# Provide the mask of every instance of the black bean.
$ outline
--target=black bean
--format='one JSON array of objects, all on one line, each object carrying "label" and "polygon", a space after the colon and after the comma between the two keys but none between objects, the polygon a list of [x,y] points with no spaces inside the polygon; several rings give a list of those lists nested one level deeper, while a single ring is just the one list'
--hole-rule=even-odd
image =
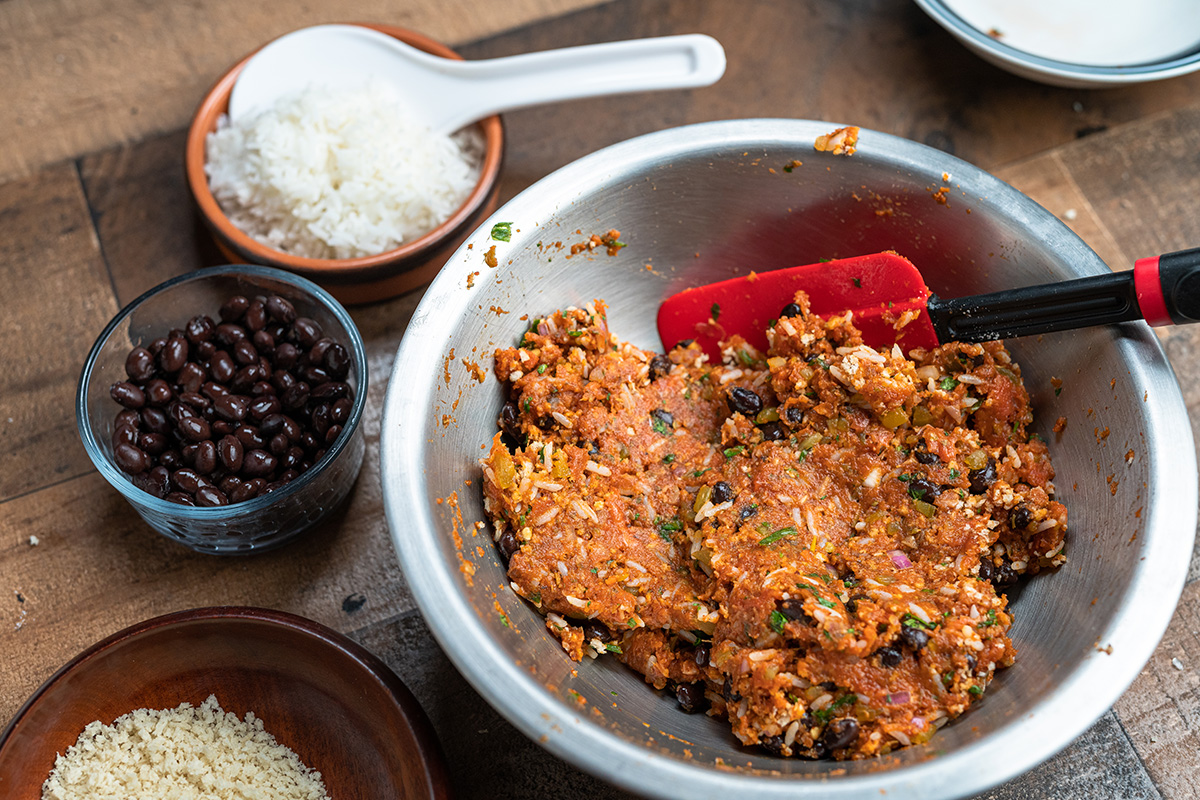
[{"label": "black bean", "polygon": [[170,502],[183,505],[192,506],[196,505],[194,498],[185,493],[179,491],[175,491],[167,494],[164,499]]},{"label": "black bean", "polygon": [[991,557],[986,555],[981,558],[978,575],[980,580],[991,581],[993,577],[995,567]]},{"label": "black bean", "polygon": [[936,454],[922,448],[919,448],[913,451],[913,456],[916,461],[924,465],[937,465],[941,463],[940,457]]},{"label": "black bean", "polygon": [[204,315],[200,315],[190,319],[185,328],[185,335],[189,342],[194,345],[210,340],[214,336],[216,325],[212,319]]},{"label": "black bean", "polygon": [[975,494],[984,494],[998,478],[995,466],[995,462],[993,458],[989,456],[986,466],[980,469],[975,470],[971,470],[968,474],[971,492]]},{"label": "black bean", "polygon": [[278,414],[282,409],[282,405],[279,398],[272,394],[259,397],[249,404],[248,414],[254,421],[260,421],[269,415]]},{"label": "black bean", "polygon": [[212,407],[212,401],[208,398],[201,394],[189,392],[181,392],[178,400],[197,412],[200,413]]},{"label": "black bean", "polygon": [[734,497],[733,491],[731,485],[724,481],[719,481],[711,486],[710,500],[715,505],[731,501]]},{"label": "black bean", "polygon": [[159,355],[159,365],[167,373],[176,373],[187,363],[189,348],[186,338],[179,336],[171,336]]},{"label": "black bean", "polygon": [[321,443],[314,435],[312,431],[305,431],[298,440],[299,444],[307,450],[311,452],[315,451],[319,448]]},{"label": "black bean", "polygon": [[217,451],[216,446],[210,438],[198,443],[194,464],[196,470],[204,475],[210,475],[217,469]]},{"label": "black bean", "polygon": [[218,482],[218,488],[228,496],[241,486],[243,481],[235,475],[227,475]]},{"label": "black bean", "polygon": [[310,396],[310,388],[309,384],[303,381],[299,381],[286,391],[285,391],[281,399],[284,407],[291,409],[296,409],[301,408],[307,404]]},{"label": "black bean", "polygon": [[782,602],[779,609],[781,614],[787,619],[791,621],[797,621],[804,625],[809,626],[814,624],[814,619],[803,610],[803,601],[799,598],[791,598]]},{"label": "black bean", "polygon": [[259,381],[250,387],[250,396],[255,397],[261,397],[267,395],[273,396],[277,394],[272,384],[265,381]]},{"label": "black bean", "polygon": [[171,476],[172,483],[180,490],[194,495],[201,485],[201,476],[193,469],[186,467],[182,467],[174,471]]},{"label": "black bean", "polygon": [[305,364],[316,366],[323,366],[325,356],[329,349],[334,343],[332,339],[328,338],[321,338],[312,345],[304,359]]},{"label": "black bean", "polygon": [[138,409],[144,406],[147,400],[146,394],[142,389],[130,382],[124,381],[112,385],[110,389],[110,396],[119,404],[128,409]]},{"label": "black bean", "polygon": [[289,444],[287,437],[282,434],[277,434],[268,441],[268,450],[277,457],[281,457],[288,452]]},{"label": "black bean", "polygon": [[497,546],[500,553],[507,563],[519,549],[520,543],[514,531],[510,528],[506,528],[497,541]]},{"label": "black bean", "polygon": [[249,407],[249,402],[245,397],[238,395],[226,395],[216,399],[213,406],[216,415],[221,418],[233,422],[239,422],[246,417]]},{"label": "black bean", "polygon": [[255,428],[247,425],[239,425],[234,434],[247,450],[252,449],[263,449],[266,445],[266,441]]},{"label": "black bean", "polygon": [[906,625],[902,625],[900,631],[900,637],[901,641],[915,652],[921,650],[928,644],[929,636],[925,631],[918,628]]},{"label": "black bean", "polygon": [[243,482],[241,486],[236,489],[231,493],[230,498],[233,502],[243,502],[259,495],[265,486],[265,482],[260,477],[252,480]]},{"label": "black bean", "polygon": [[324,437],[324,441],[326,445],[331,445],[338,437],[343,429],[341,425],[332,424],[326,431]]},{"label": "black bean", "polygon": [[217,326],[216,332],[214,337],[216,341],[226,348],[230,348],[237,342],[248,338],[247,330],[239,324],[227,323],[223,323]]},{"label": "black bean", "polygon": [[298,446],[290,446],[285,449],[280,460],[280,466],[285,469],[300,467],[305,462],[305,454],[303,449]]},{"label": "black bean", "polygon": [[312,365],[302,367],[299,373],[300,378],[311,385],[315,385],[329,381],[330,377],[328,373],[323,369]]},{"label": "black bean", "polygon": [[249,331],[254,332],[265,328],[267,321],[267,316],[263,301],[256,299],[250,304],[242,321],[245,326]]},{"label": "black bean", "polygon": [[276,295],[273,295],[267,298],[265,305],[265,309],[272,319],[285,324],[289,324],[294,322],[297,316],[294,306],[287,300]]},{"label": "black bean", "polygon": [[798,304],[791,302],[784,306],[779,313],[779,318],[781,319],[794,317],[802,315],[802,309]]},{"label": "black bean", "polygon": [[346,383],[335,381],[330,381],[314,386],[311,391],[312,399],[324,401],[334,401],[346,397],[349,393],[349,387]]},{"label": "black bean", "polygon": [[169,449],[158,455],[159,464],[164,467],[170,469],[175,469],[182,466],[182,456],[177,450]]},{"label": "black bean", "polygon": [[282,430],[289,439],[294,442],[300,439],[304,431],[298,423],[289,416],[283,415],[282,420]]},{"label": "black bean", "polygon": [[519,421],[519,412],[516,403],[510,401],[502,407],[499,418],[499,426],[504,433],[512,437],[519,443],[521,439],[521,433]]},{"label": "black bean", "polygon": [[242,474],[251,477],[265,477],[274,472],[276,465],[276,458],[267,451],[260,449],[254,449],[245,453],[243,459]]},{"label": "black bean", "polygon": [[674,420],[673,414],[665,409],[659,408],[651,411],[650,416],[662,425],[669,429],[673,426]]},{"label": "black bean", "polygon": [[114,460],[119,468],[125,472],[132,475],[144,472],[151,463],[147,454],[134,445],[127,442],[121,442],[114,447]]},{"label": "black bean", "polygon": [[198,361],[206,363],[214,356],[217,351],[216,345],[211,341],[206,341],[195,344],[192,349],[193,354]]},{"label": "black bean", "polygon": [[773,421],[761,423],[758,427],[762,433],[764,441],[778,441],[783,440],[786,436],[785,432],[779,422]]},{"label": "black bean", "polygon": [[274,371],[271,381],[278,394],[284,393],[296,383],[297,379],[289,372],[281,368]]},{"label": "black bean", "polygon": [[314,407],[311,414],[311,419],[314,430],[323,437],[325,433],[332,424],[329,407],[327,404],[321,404]]},{"label": "black bean", "polygon": [[925,479],[918,478],[913,480],[908,483],[908,492],[911,497],[916,500],[921,500],[928,503],[932,503],[941,493],[940,487]]},{"label": "black bean", "polygon": [[694,660],[697,666],[704,668],[710,666],[711,654],[711,649],[709,645],[705,644],[698,644],[695,649]]},{"label": "black bean", "polygon": [[760,737],[759,744],[763,749],[775,756],[783,756],[784,740],[784,736],[782,734],[772,736]]},{"label": "black bean", "polygon": [[220,441],[217,446],[218,456],[223,466],[231,472],[236,473],[241,471],[244,451],[244,447],[242,443],[236,436],[226,435]]},{"label": "black bean", "polygon": [[166,436],[158,433],[150,432],[140,434],[136,443],[138,447],[150,456],[157,456],[166,450],[169,444]]},{"label": "black bean", "polygon": [[685,349],[691,346],[695,341],[694,339],[685,339],[677,342],[672,348],[672,350],[677,349]]},{"label": "black bean", "polygon": [[137,411],[126,409],[118,413],[115,419],[114,427],[118,428],[123,427],[130,427],[136,429],[142,424],[142,415],[145,410]]},{"label": "black bean", "polygon": [[193,416],[182,419],[178,421],[178,427],[183,436],[188,440],[196,442],[211,438],[211,429],[209,423],[201,417]]},{"label": "black bean", "polygon": [[275,348],[275,339],[273,335],[265,330],[261,330],[254,333],[251,340],[254,347],[260,354],[273,356]]},{"label": "black bean", "polygon": [[151,379],[155,372],[155,363],[153,355],[145,347],[136,347],[128,355],[125,364],[126,373],[132,380],[143,383]]},{"label": "black bean", "polygon": [[218,350],[210,360],[209,367],[211,376],[213,380],[221,384],[226,383],[232,378],[237,368],[233,358],[226,350]]},{"label": "black bean", "polygon": [[849,746],[858,738],[859,730],[859,724],[855,719],[847,718],[838,718],[827,724],[821,738],[821,744],[831,752]]},{"label": "black bean", "polygon": [[728,393],[728,404],[731,410],[749,416],[757,415],[763,409],[763,404],[759,395],[753,391],[742,387],[732,387]]},{"label": "black bean", "polygon": [[199,489],[196,493],[196,501],[198,506],[205,507],[211,507],[228,505],[230,501],[227,496],[218,489],[211,486],[207,486]]},{"label": "black bean", "polygon": [[1010,511],[1008,521],[1010,527],[1014,530],[1022,530],[1028,527],[1034,521],[1032,512],[1023,504],[1019,504]]},{"label": "black bean", "polygon": [[344,346],[334,342],[325,353],[322,364],[331,377],[338,379],[343,379],[348,375],[351,362],[349,354]]},{"label": "black bean", "polygon": [[968,654],[966,657],[966,661],[968,672],[973,673],[975,672],[977,665],[977,660],[974,655]]},{"label": "black bean", "polygon": [[1012,568],[1011,562],[1006,559],[1000,565],[995,567],[991,582],[996,589],[1006,589],[1016,585],[1019,581],[1020,576],[1018,572]]},{"label": "black bean", "polygon": [[299,355],[297,348],[292,343],[284,343],[277,346],[275,352],[275,358],[277,369],[288,370],[297,363]]},{"label": "black bean", "polygon": [[250,301],[244,296],[237,295],[228,299],[221,307],[219,311],[220,318],[225,322],[235,322],[241,319],[250,305]]},{"label": "black bean", "polygon": [[900,664],[902,656],[901,652],[895,648],[891,647],[881,647],[876,652],[879,656],[882,666],[890,668],[896,667]]},{"label": "black bean", "polygon": [[253,344],[246,340],[241,340],[236,342],[232,346],[232,354],[233,360],[240,365],[247,365],[257,363],[259,358],[259,354]]},{"label": "black bean", "polygon": [[653,357],[649,363],[649,376],[652,381],[664,376],[668,375],[671,371],[673,364],[667,356],[660,354]]},{"label": "black bean", "polygon": [[348,421],[353,405],[352,401],[348,398],[342,398],[333,404],[331,408],[331,418],[336,424],[343,425]]},{"label": "black bean", "polygon": [[169,471],[163,466],[159,465],[152,468],[144,474],[145,480],[143,484],[143,489],[160,498],[164,498],[170,492],[170,478]]},{"label": "black bean", "polygon": [[207,378],[207,374],[204,368],[200,365],[194,362],[189,361],[181,369],[177,376],[177,380],[183,390],[194,393],[199,392]]},{"label": "black bean", "polygon": [[733,691],[731,677],[726,675],[722,689],[722,696],[726,701],[728,703],[734,703],[738,702],[742,699],[742,695],[734,690]]},{"label": "black bean", "polygon": [[676,698],[679,708],[685,713],[691,714],[706,710],[708,705],[704,690],[704,684],[700,682],[679,684],[676,687]]},{"label": "black bean", "polygon": [[739,521],[745,521],[757,515],[758,511],[758,506],[755,504],[751,504],[742,508],[742,509],[739,513]]},{"label": "black bean", "polygon": [[311,348],[319,340],[324,337],[324,333],[322,327],[315,321],[306,317],[297,317],[292,324],[292,328],[296,341],[304,347]]},{"label": "black bean", "polygon": [[784,417],[789,424],[797,427],[803,424],[804,418],[804,412],[799,408],[795,406],[790,406],[785,409]]},{"label": "black bean", "polygon": [[139,411],[142,426],[148,431],[161,434],[165,434],[169,432],[170,428],[170,422],[165,412],[161,409],[147,406]]}]

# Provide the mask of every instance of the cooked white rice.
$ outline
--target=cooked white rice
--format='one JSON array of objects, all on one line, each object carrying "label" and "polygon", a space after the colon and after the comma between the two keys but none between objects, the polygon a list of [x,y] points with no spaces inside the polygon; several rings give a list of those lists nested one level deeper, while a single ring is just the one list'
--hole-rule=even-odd
[{"label": "cooked white rice", "polygon": [[233,123],[223,115],[215,132],[208,135],[206,168],[211,189],[221,208],[238,228],[271,248],[299,256],[318,258],[348,258],[379,254],[422,235],[446,220],[467,198],[479,177],[483,145],[478,129],[471,127],[451,136],[436,133],[406,116],[402,102],[380,82],[372,82],[357,90],[338,92],[318,85],[279,101],[274,107]]},{"label": "cooked white rice", "polygon": [[54,768],[42,789],[42,800],[274,800],[329,800],[320,773],[305,766],[291,749],[279,744],[263,727],[262,721],[248,712],[244,721],[223,711],[214,695],[197,708],[185,703],[174,709],[159,710],[139,709],[117,718],[110,727],[98,721],[90,723],[67,753],[57,755]]}]

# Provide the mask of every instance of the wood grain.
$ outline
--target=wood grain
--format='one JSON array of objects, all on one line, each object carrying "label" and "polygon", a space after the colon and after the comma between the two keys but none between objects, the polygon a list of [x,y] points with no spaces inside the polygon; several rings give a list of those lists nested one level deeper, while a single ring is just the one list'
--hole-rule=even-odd
[{"label": "wood grain", "polygon": [[0,150],[0,180],[29,173],[43,165],[185,126],[204,91],[239,58],[277,36],[300,27],[319,23],[361,20],[386,22],[408,27],[453,45],[595,3],[600,0],[513,0],[503,3],[482,3],[475,0],[349,0],[337,3],[298,3],[282,0],[246,3],[235,0],[215,0],[203,3],[148,3],[129,0],[7,0],[0,4],[0,85],[5,86],[5,102],[0,108],[0,130],[5,131],[5,147]]},{"label": "wood grain", "polygon": [[1139,677],[1115,706],[1118,715],[1151,776],[1165,798],[1182,800],[1200,796],[1200,653],[1200,583],[1193,582],[1186,587],[1178,608],[1158,649]]},{"label": "wood grain", "polygon": [[0,259],[4,272],[4,309],[0,316],[0,443],[0,501],[87,471],[91,467],[76,431],[73,401],[82,364],[93,341],[117,309],[74,165],[66,164],[44,170],[29,178],[0,185]]}]

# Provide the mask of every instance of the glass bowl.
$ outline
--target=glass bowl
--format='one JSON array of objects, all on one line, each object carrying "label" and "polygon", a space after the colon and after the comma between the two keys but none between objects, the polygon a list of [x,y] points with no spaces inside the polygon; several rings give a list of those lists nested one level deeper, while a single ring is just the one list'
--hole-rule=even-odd
[{"label": "glass bowl", "polygon": [[[346,497],[361,468],[365,447],[361,423],[369,375],[361,337],[347,311],[329,294],[310,281],[276,269],[239,265],[208,268],[168,280],[129,303],[106,327],[93,346],[83,368],[76,400],[77,425],[87,453],[99,471],[128,501],[152,528],[196,551],[218,554],[245,554],[277,547],[320,521]],[[317,321],[329,337],[343,344],[351,354],[351,368],[346,380],[354,392],[351,412],[338,439],[311,468],[281,488],[243,502],[214,507],[192,507],[163,500],[139,488],[115,463],[112,441],[117,413],[123,409],[110,397],[110,385],[127,379],[124,365],[130,350],[184,326],[196,314],[215,316],[226,299],[238,294],[250,297],[259,294],[276,294],[292,302],[298,314]]]}]

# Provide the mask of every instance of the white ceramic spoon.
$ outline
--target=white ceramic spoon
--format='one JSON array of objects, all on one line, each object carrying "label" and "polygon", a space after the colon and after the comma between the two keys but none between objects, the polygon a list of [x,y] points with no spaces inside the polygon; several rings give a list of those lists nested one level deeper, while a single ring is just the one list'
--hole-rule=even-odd
[{"label": "white ceramic spoon", "polygon": [[722,46],[711,36],[692,34],[582,46],[486,60],[462,61],[433,56],[369,28],[349,25],[324,25],[302,29],[277,39],[254,55],[240,74],[230,95],[229,114],[232,121],[270,106],[278,98],[318,83],[336,89],[360,86],[373,76],[386,82],[436,131],[449,133],[492,114],[543,103],[630,92],[706,86],[719,80],[727,64]]}]

